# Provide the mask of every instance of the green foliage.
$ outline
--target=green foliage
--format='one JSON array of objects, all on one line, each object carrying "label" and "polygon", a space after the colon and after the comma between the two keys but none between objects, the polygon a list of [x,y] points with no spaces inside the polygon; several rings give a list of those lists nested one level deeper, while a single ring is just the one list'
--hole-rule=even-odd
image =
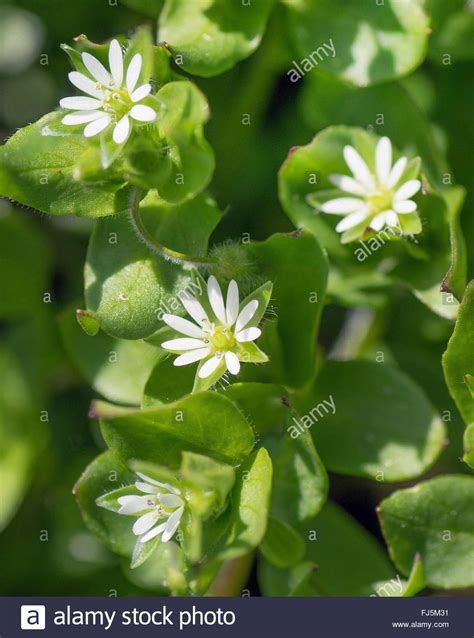
[{"label": "green foliage", "polygon": [[363,6],[358,0],[287,0],[290,7],[290,33],[294,41],[296,50],[301,59],[300,63],[304,71],[320,68],[325,72],[334,74],[359,86],[364,86],[393,79],[410,73],[421,63],[426,52],[429,23],[420,3],[407,0],[388,0],[382,4],[371,3]]},{"label": "green foliage", "polygon": [[300,418],[300,428],[309,427],[317,448],[326,466],[332,471],[353,476],[363,476],[382,481],[394,482],[416,477],[421,474],[433,464],[443,448],[445,436],[445,429],[441,419],[419,388],[401,372],[385,364],[365,361],[348,362],[328,362],[317,377],[314,390],[308,394],[300,411],[306,414]]},{"label": "green foliage", "polygon": [[236,63],[250,55],[259,46],[269,15],[275,0],[261,0],[257,3],[245,4],[240,3],[230,4],[224,0],[196,0],[190,3],[185,0],[166,0],[164,10],[160,17],[159,38],[171,46],[178,64],[185,70],[196,75],[207,77],[219,74],[233,67]]},{"label": "green foliage", "polygon": [[101,420],[102,433],[109,447],[125,462],[134,459],[178,466],[180,461],[182,451],[187,451],[210,455],[217,460],[232,464],[241,463],[251,451],[254,443],[254,435],[248,423],[232,402],[221,395],[210,392],[191,395],[173,403],[142,410],[126,409],[99,403],[94,407],[94,412]]},{"label": "green foliage", "polygon": [[381,503],[379,511],[383,532],[389,547],[390,554],[398,569],[407,575],[410,571],[415,555],[420,555],[426,582],[430,586],[444,589],[470,587],[474,584],[471,566],[474,555],[473,515],[474,509],[474,479],[466,476],[443,476],[424,482],[413,488],[397,492]]}]

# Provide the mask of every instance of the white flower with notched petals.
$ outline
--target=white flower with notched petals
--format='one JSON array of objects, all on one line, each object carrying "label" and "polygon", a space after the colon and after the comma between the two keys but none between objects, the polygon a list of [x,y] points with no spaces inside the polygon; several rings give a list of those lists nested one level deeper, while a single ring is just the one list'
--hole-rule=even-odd
[{"label": "white flower with notched petals", "polygon": [[63,118],[62,124],[73,126],[86,124],[83,135],[88,138],[98,135],[110,126],[114,126],[113,139],[116,144],[123,144],[128,139],[132,126],[132,121],[147,123],[154,121],[158,115],[154,109],[141,103],[151,92],[151,84],[137,85],[142,66],[142,54],[135,54],[125,70],[122,48],[117,40],[112,40],[109,47],[109,57],[110,73],[98,59],[86,52],[82,53],[82,60],[90,76],[76,71],[69,73],[69,78],[72,84],[87,95],[83,96],[67,97],[60,100],[60,107],[74,111]]},{"label": "white flower with notched petals", "polygon": [[117,499],[120,508],[117,513],[125,515],[139,515],[132,528],[133,533],[137,536],[140,543],[145,543],[161,534],[161,542],[166,543],[172,538],[179,526],[184,509],[185,504],[181,496],[180,490],[169,484],[157,481],[137,471],[138,479],[134,485],[140,494],[122,496]]},{"label": "white flower with notched petals", "polygon": [[209,316],[199,301],[190,294],[182,294],[180,298],[183,305],[195,323],[175,315],[164,315],[163,319],[167,325],[187,337],[165,341],[160,345],[165,349],[180,354],[174,361],[174,366],[181,366],[204,360],[197,375],[202,379],[208,378],[222,365],[224,374],[227,370],[235,376],[240,372],[239,345],[256,340],[261,334],[261,330],[255,326],[247,327],[254,317],[260,302],[256,299],[249,301],[239,313],[239,290],[236,281],[232,280],[228,287],[225,304],[221,289],[215,277],[211,276],[208,280],[207,287],[208,298],[213,315]]},{"label": "white flower with notched petals", "polygon": [[358,152],[350,145],[345,146],[343,152],[345,161],[352,173],[352,177],[345,175],[330,175],[329,180],[342,191],[351,196],[332,199],[319,206],[320,210],[325,213],[344,216],[336,227],[336,231],[341,232],[351,229],[364,222],[375,231],[379,231],[385,226],[394,227],[399,225],[399,215],[414,213],[417,209],[416,203],[410,199],[419,191],[421,184],[419,180],[413,179],[400,183],[407,164],[407,157],[400,157],[392,167],[392,145],[389,137],[384,137],[378,142],[375,153],[375,174],[372,173]]}]

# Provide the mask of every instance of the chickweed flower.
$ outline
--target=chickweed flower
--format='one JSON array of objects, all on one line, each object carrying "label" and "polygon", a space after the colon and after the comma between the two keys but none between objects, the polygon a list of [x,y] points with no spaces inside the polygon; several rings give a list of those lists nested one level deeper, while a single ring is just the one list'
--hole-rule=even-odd
[{"label": "chickweed flower", "polygon": [[86,52],[82,53],[82,60],[90,76],[76,71],[69,73],[69,79],[74,86],[87,95],[63,98],[59,103],[62,108],[74,111],[63,118],[62,123],[69,126],[86,125],[83,132],[85,137],[92,138],[113,125],[113,139],[116,144],[126,143],[132,128],[132,122],[147,123],[154,121],[158,115],[154,109],[141,103],[151,92],[151,84],[137,85],[142,67],[142,56],[138,53],[134,55],[125,70],[122,48],[115,38],[109,45],[109,72],[97,58]]},{"label": "chickweed flower", "polygon": [[210,276],[207,283],[207,295],[209,303],[209,313],[205,310],[202,304],[192,295],[184,294],[180,296],[182,304],[194,322],[174,315],[166,314],[163,319],[167,325],[186,337],[163,341],[162,347],[180,355],[174,361],[174,366],[184,366],[198,361],[202,362],[198,371],[199,378],[205,379],[211,376],[220,368],[221,375],[227,371],[236,376],[240,370],[240,361],[248,359],[242,345],[254,341],[261,335],[261,330],[253,325],[249,326],[254,318],[259,307],[259,301],[255,299],[249,301],[240,309],[238,284],[234,279],[229,283],[225,304],[220,286],[215,277]]},{"label": "chickweed flower", "polygon": [[353,176],[333,174],[329,176],[329,180],[342,191],[350,195],[329,200],[318,207],[323,213],[344,216],[336,227],[336,232],[345,232],[362,224],[378,232],[386,226],[395,227],[400,225],[399,217],[417,212],[417,204],[410,199],[420,190],[421,182],[417,179],[410,179],[405,182],[402,178],[408,161],[406,157],[401,157],[392,166],[392,143],[388,137],[382,137],[377,145],[375,152],[375,175],[369,168],[356,149],[349,145],[345,146],[343,152],[345,161]]},{"label": "chickweed flower", "polygon": [[167,543],[174,535],[179,526],[184,509],[185,504],[179,489],[167,483],[161,483],[140,472],[136,472],[139,479],[134,483],[139,494],[121,496],[116,500],[120,506],[118,514],[138,516],[132,528],[133,533],[137,536],[140,543],[145,543],[159,535],[161,542]]}]

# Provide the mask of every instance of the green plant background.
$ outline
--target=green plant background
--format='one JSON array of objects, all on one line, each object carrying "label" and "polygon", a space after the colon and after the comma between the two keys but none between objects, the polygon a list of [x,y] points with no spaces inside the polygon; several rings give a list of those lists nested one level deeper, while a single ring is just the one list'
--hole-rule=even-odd
[{"label": "green plant background", "polygon": [[[331,362],[320,374],[314,387],[297,398],[299,412],[307,411],[344,379],[336,415],[313,437],[319,454],[308,469],[307,450],[287,452],[288,442],[270,439],[276,489],[268,531],[246,586],[252,595],[369,595],[368,585],[401,574],[416,588],[417,568],[410,563],[415,546],[431,545],[423,566],[432,592],[468,587],[472,542],[472,519],[456,519],[473,506],[472,478],[468,481],[472,447],[472,401],[457,379],[474,368],[472,333],[473,289],[464,287],[474,273],[473,159],[472,154],[474,98],[469,88],[474,73],[473,20],[464,1],[426,0],[409,16],[394,15],[396,38],[388,47],[380,47],[379,31],[395,27],[380,23],[374,1],[368,20],[380,50],[362,46],[356,72],[351,58],[360,16],[341,3],[310,0],[262,1],[254,20],[233,39],[228,32],[233,15],[213,22],[197,0],[187,12],[179,1],[168,0],[161,18],[162,33],[185,57],[184,69],[208,99],[212,116],[205,130],[217,160],[210,191],[218,204],[207,198],[203,231],[187,249],[200,252],[211,232],[211,244],[248,236],[257,242],[304,225],[301,245],[283,265],[274,256],[286,252],[287,235],[266,242],[255,249],[256,257],[280,282],[290,267],[306,295],[324,266],[314,264],[313,232],[330,255],[329,285],[317,345],[300,336],[316,334],[317,316],[304,320],[305,311],[280,309],[279,328],[287,351],[282,353],[285,386],[299,387],[318,352],[357,362]],[[83,297],[82,267],[95,221],[82,218],[45,216],[5,200],[0,201],[0,490],[1,595],[122,595],[160,592],[153,569],[136,574],[87,530],[70,490],[83,470],[106,447],[95,420],[87,417],[91,401],[97,397],[128,404],[140,404],[142,388],[159,360],[155,349],[142,341],[123,341],[151,335],[153,319],[143,308],[132,334],[119,318],[93,339],[78,330],[71,312]],[[393,281],[384,276],[384,269],[354,268],[330,227],[309,216],[299,171],[313,170],[318,151],[314,135],[329,126],[359,126],[420,154],[430,183],[467,186],[458,226],[453,202],[450,247],[448,225],[440,224],[425,241],[425,261],[402,260]],[[56,108],[59,98],[67,94],[68,61],[59,45],[82,33],[98,43],[148,22],[154,29],[163,4],[157,0],[104,1],[18,0],[0,3],[0,122],[2,139]],[[340,54],[294,84],[286,72],[314,46],[333,36]],[[453,402],[440,363],[455,325],[433,294],[451,265],[451,247],[455,256],[447,286],[464,302],[444,362]],[[465,547],[455,547],[449,557],[453,570],[441,566],[444,549],[435,521],[466,527]],[[395,445],[388,452],[392,476],[378,482],[377,436],[382,420]],[[411,507],[427,532],[421,541],[414,535],[408,544],[397,522]],[[420,477],[434,480],[422,489],[426,500],[417,505],[410,492],[393,493],[416,484]],[[109,263],[92,241],[86,260],[90,268],[99,270]],[[199,38],[203,31],[212,33],[212,65],[206,64]],[[94,238],[123,223],[119,217],[96,222]],[[314,527],[326,539],[306,550],[301,540]],[[331,501],[313,521],[327,483],[323,462],[328,471]],[[268,382],[283,381],[276,357],[268,368]],[[349,437],[344,432],[346,420],[357,410],[361,416]],[[442,417],[448,430],[440,458],[434,451],[445,438],[434,412]],[[430,444],[421,449],[417,436],[430,423]],[[112,348],[127,365],[103,363]],[[429,217],[442,204],[435,194],[423,214]],[[436,509],[449,498],[455,520]],[[245,412],[263,401],[256,387]],[[151,404],[156,397],[151,377],[145,393]],[[376,265],[386,257],[383,247],[372,259]],[[88,304],[100,314],[90,286]],[[301,486],[298,502],[287,483]],[[268,422],[255,422],[258,432],[267,432]],[[390,368],[379,370],[380,352]],[[380,512],[385,540],[375,510],[382,500]],[[397,388],[392,396],[383,396],[382,388]],[[305,150],[289,154],[291,148],[310,144]],[[138,244],[136,261],[147,258]],[[389,541],[391,563],[383,545]],[[464,255],[460,227],[468,250]]]}]

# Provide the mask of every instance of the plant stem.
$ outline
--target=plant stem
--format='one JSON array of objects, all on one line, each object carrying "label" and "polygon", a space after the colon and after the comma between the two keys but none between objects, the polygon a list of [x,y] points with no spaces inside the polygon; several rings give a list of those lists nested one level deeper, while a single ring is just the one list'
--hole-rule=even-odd
[{"label": "plant stem", "polygon": [[176,251],[165,246],[159,242],[156,238],[151,235],[144,225],[140,215],[140,208],[141,192],[139,188],[133,189],[130,205],[130,219],[134,230],[139,240],[146,244],[150,251],[158,255],[167,260],[180,264],[200,266],[213,263],[212,259],[208,257],[190,255]]},{"label": "plant stem", "polygon": [[253,563],[254,555],[254,551],[247,554],[236,559],[225,561],[212,584],[204,596],[208,597],[240,596],[248,578]]}]

